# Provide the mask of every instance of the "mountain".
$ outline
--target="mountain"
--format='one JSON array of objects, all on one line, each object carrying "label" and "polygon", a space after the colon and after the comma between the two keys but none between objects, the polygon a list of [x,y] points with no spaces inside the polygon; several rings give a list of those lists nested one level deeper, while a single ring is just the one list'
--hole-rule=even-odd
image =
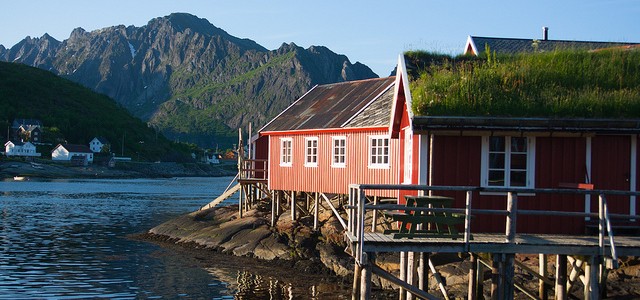
[{"label": "mountain", "polygon": [[346,56],[337,54],[323,46],[315,46],[305,49],[291,43],[270,51],[251,40],[234,37],[206,20],[186,13],[176,13],[168,16],[154,19],[144,26],[115,26],[89,32],[77,27],[67,40],[60,42],[46,34],[40,38],[26,38],[9,49],[0,48],[0,60],[21,63],[48,70],[111,97],[136,116],[146,121],[172,139],[191,142],[210,147],[220,144],[230,145],[236,138],[237,129],[252,122],[256,128],[264,124],[315,85],[377,77],[367,66],[359,63],[352,64]]},{"label": "mountain", "polygon": [[[44,123],[43,141],[51,145],[47,148],[51,148],[59,143],[88,144],[95,136],[102,136],[111,142],[111,150],[119,155],[136,156],[144,160],[152,160],[174,161],[184,159],[189,150],[179,148],[139,119],[130,115],[130,113],[105,95],[97,93],[72,81],[60,77],[50,72],[16,63],[0,62],[0,121],[6,131],[14,119],[19,118],[39,119]],[[6,132],[0,135],[6,138]]]}]

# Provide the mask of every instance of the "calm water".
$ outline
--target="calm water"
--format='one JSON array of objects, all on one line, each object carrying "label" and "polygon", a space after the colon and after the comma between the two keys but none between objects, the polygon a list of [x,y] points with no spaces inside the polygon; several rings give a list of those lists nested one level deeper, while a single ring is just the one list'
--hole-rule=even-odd
[{"label": "calm water", "polygon": [[[127,234],[140,233],[172,217],[195,210],[221,193],[233,178],[218,178],[141,179],[137,180],[71,180],[15,182],[11,180],[0,181],[0,299],[51,299],[117,298],[210,299],[256,298],[293,298],[291,287],[272,279],[266,280],[250,273],[224,269],[204,269],[191,259],[149,243],[126,239]],[[312,291],[303,291],[302,299],[317,293],[314,286]]]}]

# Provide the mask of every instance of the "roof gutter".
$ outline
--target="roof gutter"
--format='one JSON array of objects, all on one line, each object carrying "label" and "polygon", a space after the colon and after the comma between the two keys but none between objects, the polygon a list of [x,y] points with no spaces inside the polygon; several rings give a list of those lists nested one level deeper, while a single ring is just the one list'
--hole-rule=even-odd
[{"label": "roof gutter", "polygon": [[413,126],[414,132],[441,131],[509,131],[532,132],[560,132],[583,133],[635,134],[640,132],[640,119],[598,119],[576,118],[521,118],[499,117],[470,117],[448,116],[417,116],[413,118]]}]

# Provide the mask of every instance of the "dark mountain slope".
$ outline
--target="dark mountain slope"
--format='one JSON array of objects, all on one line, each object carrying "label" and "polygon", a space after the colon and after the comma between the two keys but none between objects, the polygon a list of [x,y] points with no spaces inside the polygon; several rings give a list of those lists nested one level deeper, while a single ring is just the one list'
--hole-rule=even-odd
[{"label": "dark mountain slope", "polygon": [[194,142],[210,147],[216,144],[230,144],[238,127],[254,122],[254,128],[263,124],[316,84],[377,77],[369,68],[359,63],[352,64],[346,56],[336,54],[324,47],[312,47],[304,49],[293,44],[285,44],[271,52],[251,40],[234,37],[207,21],[189,14],[177,13],[151,20],[145,27],[116,26],[88,32],[80,28],[75,29],[67,40],[59,42],[47,35],[37,39],[27,38],[10,49],[0,50],[0,58],[46,69],[111,97],[135,115],[147,121],[171,138]]}]

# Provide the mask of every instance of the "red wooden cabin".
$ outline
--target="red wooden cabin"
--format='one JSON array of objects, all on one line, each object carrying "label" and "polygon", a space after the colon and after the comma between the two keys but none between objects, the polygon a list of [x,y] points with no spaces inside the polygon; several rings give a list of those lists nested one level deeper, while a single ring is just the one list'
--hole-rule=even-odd
[{"label": "red wooden cabin", "polygon": [[[261,129],[256,147],[256,157],[265,155],[268,160],[268,188],[272,190],[306,192],[317,192],[331,194],[347,194],[349,183],[397,183],[399,169],[398,160],[398,140],[389,139],[388,132],[392,100],[394,93],[395,77],[388,77],[315,86]],[[378,195],[393,196],[398,192],[385,192]]]},{"label": "red wooden cabin", "polygon": [[[638,168],[638,135],[640,128],[640,120],[605,119],[579,119],[464,117],[445,116],[441,117],[414,116],[411,110],[411,95],[404,58],[400,56],[396,78],[397,92],[394,98],[390,135],[399,142],[401,183],[441,186],[465,186],[527,188],[554,188],[586,186],[592,185],[596,189],[635,191],[639,185]],[[571,195],[520,194],[518,209],[597,212],[597,197]],[[589,221],[582,217],[576,217],[559,224],[553,216],[520,216],[518,223],[517,233],[554,233],[577,234],[584,233]],[[504,232],[504,217],[480,215],[473,219],[472,228],[473,232]],[[505,209],[505,195],[477,192],[473,193],[473,208]],[[635,215],[637,211],[635,196],[609,196],[608,201],[610,212]],[[462,208],[465,202],[465,193],[442,193],[456,197],[455,207]],[[638,220],[630,220],[628,224],[638,226]]]}]

